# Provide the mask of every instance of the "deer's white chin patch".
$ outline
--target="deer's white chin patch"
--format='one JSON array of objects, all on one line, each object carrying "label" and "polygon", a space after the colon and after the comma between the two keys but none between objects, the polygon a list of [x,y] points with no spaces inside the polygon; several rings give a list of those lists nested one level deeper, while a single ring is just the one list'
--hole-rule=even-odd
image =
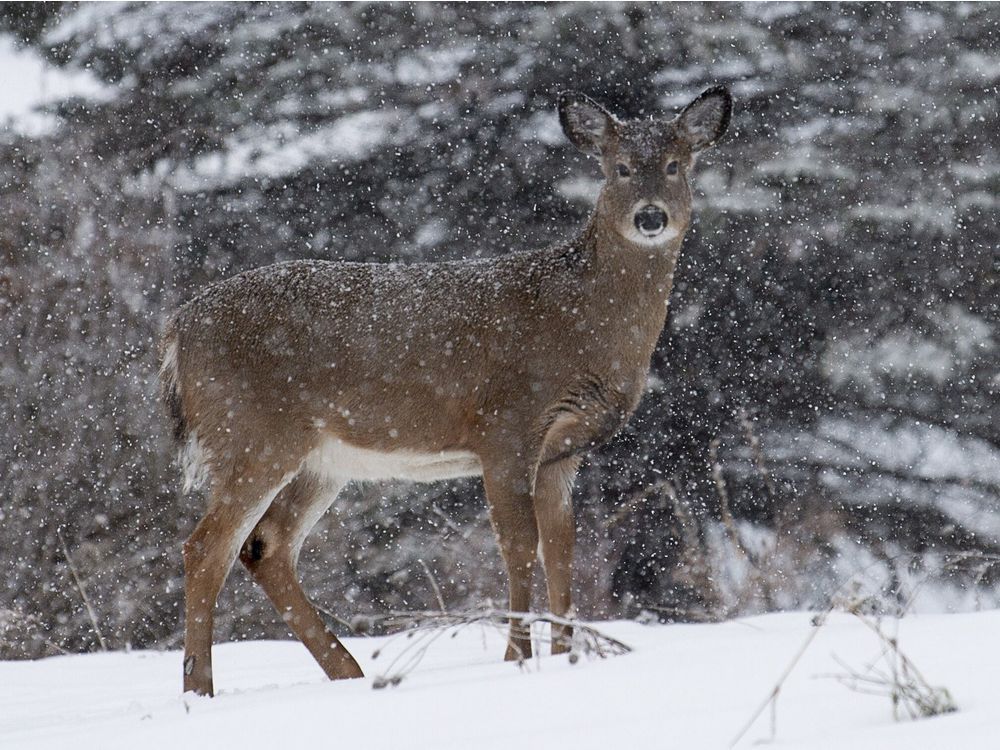
[{"label": "deer's white chin patch", "polygon": [[669,225],[655,235],[647,235],[639,231],[632,225],[623,233],[628,240],[635,244],[648,247],[656,247],[664,245],[679,237],[680,233],[678,229]]}]

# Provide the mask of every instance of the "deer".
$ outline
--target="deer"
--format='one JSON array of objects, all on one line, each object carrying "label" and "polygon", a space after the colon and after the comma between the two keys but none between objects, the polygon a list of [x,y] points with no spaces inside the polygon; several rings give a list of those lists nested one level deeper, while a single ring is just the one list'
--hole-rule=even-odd
[{"label": "deer", "polygon": [[571,589],[575,534],[572,485],[584,455],[610,440],[635,411],[646,385],[653,352],[665,324],[681,244],[692,220],[691,174],[699,154],[722,138],[729,125],[733,99],[724,86],[708,88],[672,118],[620,119],[583,93],[560,92],[556,111],[564,134],[582,153],[598,158],[604,179],[590,217],[576,235],[541,249],[517,249],[493,258],[407,264],[295,260],[253,269],[205,287],[168,319],[160,345],[162,397],[172,420],[187,490],[205,484],[208,498],[205,513],[183,545],[185,585],[183,691],[213,696],[213,618],[219,592],[238,558],[330,679],[361,678],[362,670],[302,589],[297,572],[299,553],[308,534],[348,482],[382,480],[430,481],[481,476],[492,527],[508,574],[510,619],[505,660],[520,660],[532,656],[531,635],[524,618],[530,610],[533,573],[541,560],[550,611],[564,621],[552,626],[551,653],[570,651],[573,612]]}]

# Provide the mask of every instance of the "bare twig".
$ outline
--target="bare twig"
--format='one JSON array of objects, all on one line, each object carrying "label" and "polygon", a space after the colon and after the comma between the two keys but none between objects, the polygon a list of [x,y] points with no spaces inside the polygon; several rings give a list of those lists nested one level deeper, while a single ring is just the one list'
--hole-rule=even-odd
[{"label": "bare twig", "polygon": [[665,480],[661,480],[645,487],[641,490],[631,495],[628,500],[612,513],[604,523],[605,528],[609,529],[621,523],[630,515],[637,510],[654,496],[661,496],[661,506],[665,507],[662,497],[663,486],[667,484]]},{"label": "bare twig", "polygon": [[752,564],[756,562],[742,543],[731,512],[730,499],[729,494],[718,457],[718,451],[721,439],[717,436],[709,442],[709,463],[720,504],[720,516],[729,539],[734,549]]},{"label": "bare twig", "polygon": [[55,531],[58,538],[61,544],[63,553],[66,560],[74,582],[84,604],[100,647],[103,652],[108,650],[99,625],[96,613],[86,592],[83,582],[80,577],[76,568],[61,530],[57,527]]},{"label": "bare twig", "polygon": [[[446,634],[453,638],[460,630],[473,625],[481,625],[505,630],[512,619],[520,620],[528,628],[537,623],[547,623],[550,627],[557,626],[572,627],[574,632],[570,660],[575,662],[580,652],[600,658],[624,654],[631,651],[631,647],[589,625],[551,614],[520,613],[488,608],[461,612],[431,612],[395,613],[373,618],[384,626],[403,628],[399,635],[411,641],[388,664],[384,673],[373,681],[374,689],[396,685],[417,666],[433,643]],[[380,656],[382,648],[373,653],[373,658]]]},{"label": "bare twig", "polygon": [[962,567],[972,565],[976,576],[972,582],[977,611],[982,609],[982,602],[980,592],[984,581],[992,569],[1000,563],[1000,555],[979,551],[967,551],[947,555],[944,565],[945,569],[958,570]]},{"label": "bare twig", "polygon": [[467,542],[473,530],[471,526],[465,529],[457,525],[440,507],[437,503],[432,503],[430,507],[432,512],[436,515],[441,518],[445,526],[461,538]]},{"label": "bare twig", "polygon": [[425,561],[422,558],[417,560],[422,567],[429,581],[438,604],[441,612],[444,615],[447,611],[441,591],[433,575],[431,570]]},{"label": "bare twig", "polygon": [[359,616],[350,621],[345,620],[330,610],[318,604],[314,601],[310,599],[310,601],[317,610],[346,629],[354,634],[361,635],[366,635],[370,629],[371,622],[371,618],[364,616]]},{"label": "bare twig", "polygon": [[698,527],[695,519],[687,502],[682,500],[673,483],[669,481],[662,481],[654,485],[660,489],[670,502],[677,520],[685,557],[690,564],[703,566],[701,547],[698,536]]},{"label": "bare twig", "polygon": [[733,748],[742,739],[768,707],[771,706],[771,731],[773,739],[776,732],[776,708],[777,700],[785,682],[820,631],[833,608],[814,616],[812,629],[779,677],[775,684],[765,699],[755,711],[730,743],[729,747]]},{"label": "bare twig", "polygon": [[754,464],[764,483],[765,488],[772,506],[777,510],[777,502],[778,492],[767,466],[760,439],[756,433],[748,412],[742,407],[739,411],[739,419],[749,445]]},{"label": "bare twig", "polygon": [[[838,663],[845,667],[845,674],[832,676],[851,689],[871,694],[888,696],[892,702],[894,719],[900,720],[900,710],[904,710],[910,719],[935,716],[956,711],[957,708],[947,688],[932,686],[909,658],[900,649],[897,636],[890,636],[883,629],[880,621],[872,619],[855,609],[849,611],[878,638],[882,646],[881,654],[878,660],[861,672],[854,670],[838,659]],[[884,662],[888,670],[879,668],[879,662]]]},{"label": "bare twig", "polygon": [[[19,630],[24,638],[34,638],[58,653],[65,655],[71,652],[44,636],[40,631],[40,622],[37,616],[24,613],[18,610],[8,609],[0,609],[0,644],[10,641],[12,634],[17,634]],[[18,643],[22,638],[14,635],[13,642]]]},{"label": "bare twig", "polygon": [[710,623],[719,621],[719,616],[707,612],[685,607],[671,607],[641,602],[637,600],[636,605],[638,609],[661,614],[671,618],[681,618],[687,622],[701,622]]},{"label": "bare twig", "polygon": [[[895,717],[899,706],[907,710],[911,717],[932,716],[957,710],[947,688],[931,686],[908,657],[900,651],[897,638],[888,636],[877,623],[864,615],[861,609],[865,600],[852,597],[840,605],[844,611],[854,615],[879,638],[882,648],[879,657],[867,667],[864,674],[848,670],[848,675],[833,675],[840,681],[863,692],[874,692],[889,696],[893,702]],[[843,583],[832,596],[830,607],[813,617],[813,628],[778,679],[768,695],[728,746],[734,748],[769,706],[771,707],[771,739],[775,736],[777,699],[786,680],[816,637],[847,590],[856,581],[850,580]],[[877,664],[883,659],[888,663],[889,673],[881,671]]]}]

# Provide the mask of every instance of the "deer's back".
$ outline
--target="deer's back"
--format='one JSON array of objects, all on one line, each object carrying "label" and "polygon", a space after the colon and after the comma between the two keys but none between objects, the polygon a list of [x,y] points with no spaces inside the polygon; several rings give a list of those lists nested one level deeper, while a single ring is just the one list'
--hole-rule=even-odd
[{"label": "deer's back", "polygon": [[524,412],[536,408],[524,400],[549,401],[579,367],[572,356],[582,353],[564,319],[580,309],[585,269],[570,249],[557,248],[481,261],[412,265],[295,261],[256,269],[211,286],[179,310],[168,329],[168,348],[172,339],[184,415],[202,439],[223,441],[229,422],[284,442],[313,439],[317,431],[342,437],[359,450],[463,451],[473,449],[483,430],[483,422],[520,403]]}]

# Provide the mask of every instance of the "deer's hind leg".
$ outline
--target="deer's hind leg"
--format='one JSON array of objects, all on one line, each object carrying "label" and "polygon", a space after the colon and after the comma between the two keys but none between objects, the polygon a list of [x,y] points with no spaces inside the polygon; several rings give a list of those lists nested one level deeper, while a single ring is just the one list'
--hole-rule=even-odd
[{"label": "deer's hind leg", "polygon": [[281,492],[247,537],[240,553],[240,560],[266,593],[285,622],[307,648],[330,679],[354,678],[364,676],[359,665],[328,627],[301,587],[298,579],[297,564],[302,545],[310,530],[329,507],[343,486],[343,482],[304,470]]},{"label": "deer's hind leg", "polygon": [[204,695],[214,695],[211,651],[214,625],[214,610],[219,593],[237,557],[242,542],[292,474],[282,475],[274,471],[253,474],[248,471],[238,473],[239,480],[215,483],[207,511],[185,543],[183,549],[185,576],[185,635],[183,673],[184,691]]}]

